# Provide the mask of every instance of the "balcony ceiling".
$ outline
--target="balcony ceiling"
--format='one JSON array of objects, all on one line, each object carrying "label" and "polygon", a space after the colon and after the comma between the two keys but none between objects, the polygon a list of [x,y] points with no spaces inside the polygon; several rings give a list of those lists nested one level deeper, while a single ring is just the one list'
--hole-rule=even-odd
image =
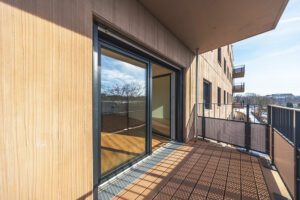
[{"label": "balcony ceiling", "polygon": [[199,48],[199,53],[206,52],[250,37],[273,29],[275,28],[287,4],[288,0],[205,0],[139,0],[152,14],[180,40],[190,49],[193,51],[197,48]]}]

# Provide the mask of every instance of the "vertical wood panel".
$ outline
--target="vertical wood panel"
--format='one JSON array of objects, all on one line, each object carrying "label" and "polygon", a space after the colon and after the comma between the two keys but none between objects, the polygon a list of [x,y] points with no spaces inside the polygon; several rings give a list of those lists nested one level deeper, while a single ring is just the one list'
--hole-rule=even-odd
[{"label": "vertical wood panel", "polygon": [[[61,1],[55,0],[49,1],[33,0],[21,1],[14,1],[0,2],[0,43],[1,83],[0,92],[1,108],[0,162],[0,199],[75,199],[85,196],[91,199],[92,181],[92,131],[91,127],[92,119],[91,101],[92,97],[91,88],[91,38],[86,36],[91,33],[92,18],[90,6],[80,1],[64,1],[63,5]],[[79,33],[85,31],[85,36]]]},{"label": "vertical wood panel", "polygon": [[0,102],[0,171],[0,199],[76,199],[82,197],[87,197],[91,200],[92,184],[92,63],[92,17],[93,13],[100,15],[107,20],[141,43],[164,56],[184,66],[188,66],[192,55],[185,47],[146,10],[136,1],[87,0],[0,0],[0,7]]}]

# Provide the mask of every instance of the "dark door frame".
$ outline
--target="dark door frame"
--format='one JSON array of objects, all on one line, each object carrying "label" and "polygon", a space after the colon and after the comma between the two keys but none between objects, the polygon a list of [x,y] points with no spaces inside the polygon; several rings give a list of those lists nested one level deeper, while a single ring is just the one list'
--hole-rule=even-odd
[{"label": "dark door frame", "polygon": [[[175,72],[175,89],[176,93],[175,106],[175,139],[180,142],[183,142],[183,69],[176,69],[163,62],[163,61],[151,56],[152,52],[139,45],[139,47],[150,53],[141,52],[132,46],[120,42],[115,38],[108,42],[106,42],[106,34],[101,32],[101,36],[104,37],[103,40],[99,40],[100,38],[99,26],[104,26],[95,22],[93,24],[93,42],[92,75],[93,115],[93,153],[93,193],[94,199],[97,199],[98,193],[98,187],[105,179],[101,175],[101,126],[101,96],[100,92],[101,84],[101,72],[100,57],[101,59],[100,48],[101,45],[106,45],[110,48],[122,49],[122,54],[128,53],[135,58],[145,60],[145,58],[148,62],[147,71],[147,79],[146,77],[147,87],[146,94],[147,102],[146,106],[147,112],[147,117],[146,152],[144,156],[134,161],[129,163],[116,172],[111,174],[110,178],[118,173],[125,168],[129,167],[151,153],[152,129],[152,111],[152,100],[152,61],[172,70]],[[136,43],[125,37],[125,39],[136,45]],[[109,30],[111,31],[119,35],[118,33],[113,30]],[[108,38],[113,36],[107,36]]]}]

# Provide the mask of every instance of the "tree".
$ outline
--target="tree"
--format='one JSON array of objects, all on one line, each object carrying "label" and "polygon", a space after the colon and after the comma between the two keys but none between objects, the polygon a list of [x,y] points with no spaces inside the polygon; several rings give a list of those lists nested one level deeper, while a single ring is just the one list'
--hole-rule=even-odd
[{"label": "tree", "polygon": [[287,102],[286,106],[292,108],[293,108],[293,104],[291,102]]},{"label": "tree", "polygon": [[130,83],[121,84],[117,84],[117,83],[109,87],[103,88],[102,89],[101,94],[101,98],[104,100],[128,100],[128,98],[133,99],[145,98],[145,88],[143,84],[135,81],[134,81]]},{"label": "tree", "polygon": [[241,95],[235,95],[234,97],[234,101],[238,103],[241,103],[243,100],[243,96]]}]

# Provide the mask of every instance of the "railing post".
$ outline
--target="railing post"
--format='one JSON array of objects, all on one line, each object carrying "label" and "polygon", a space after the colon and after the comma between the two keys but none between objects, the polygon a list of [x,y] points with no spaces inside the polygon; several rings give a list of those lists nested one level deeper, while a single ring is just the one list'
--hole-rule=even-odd
[{"label": "railing post", "polygon": [[270,155],[270,126],[268,123],[266,126],[266,154]]},{"label": "railing post", "polygon": [[300,199],[300,153],[298,147],[299,144],[297,143],[299,142],[297,139],[297,132],[299,132],[297,129],[297,123],[299,119],[297,121],[297,117],[295,109],[293,112],[293,125],[294,143],[294,153],[295,157],[294,161],[295,177],[295,189],[294,193],[295,195],[295,199]]},{"label": "railing post", "polygon": [[216,118],[216,108],[215,107],[216,107],[214,103],[213,105],[214,105],[214,118]]},{"label": "railing post", "polygon": [[202,106],[203,111],[202,124],[202,136],[204,141],[205,139],[205,103],[203,103],[203,108]]},{"label": "railing post", "polygon": [[271,146],[271,151],[272,153],[271,162],[273,166],[275,164],[274,159],[275,155],[274,154],[274,129],[272,128],[271,132],[272,130],[271,135],[272,133],[271,137],[272,135],[272,139],[271,143],[272,141]]},{"label": "railing post", "polygon": [[199,93],[198,89],[199,91],[199,74],[198,70],[199,66],[199,55],[198,50],[199,50],[197,47],[196,52],[196,140],[198,140],[198,105]]},{"label": "railing post", "polygon": [[271,161],[272,165],[276,164],[274,162],[274,135],[273,120],[273,116],[274,118],[273,113],[273,108],[274,107],[270,106],[270,117],[268,119],[270,122],[269,123],[271,127],[270,126],[271,130]]},{"label": "railing post", "polygon": [[268,104],[267,111],[267,121],[266,136],[266,153],[272,158],[271,152],[270,137],[270,132],[272,129],[272,107],[269,105]]},{"label": "railing post", "polygon": [[247,119],[245,123],[245,147],[247,151],[249,151],[251,147],[251,125],[249,115],[249,105],[247,105]]}]

